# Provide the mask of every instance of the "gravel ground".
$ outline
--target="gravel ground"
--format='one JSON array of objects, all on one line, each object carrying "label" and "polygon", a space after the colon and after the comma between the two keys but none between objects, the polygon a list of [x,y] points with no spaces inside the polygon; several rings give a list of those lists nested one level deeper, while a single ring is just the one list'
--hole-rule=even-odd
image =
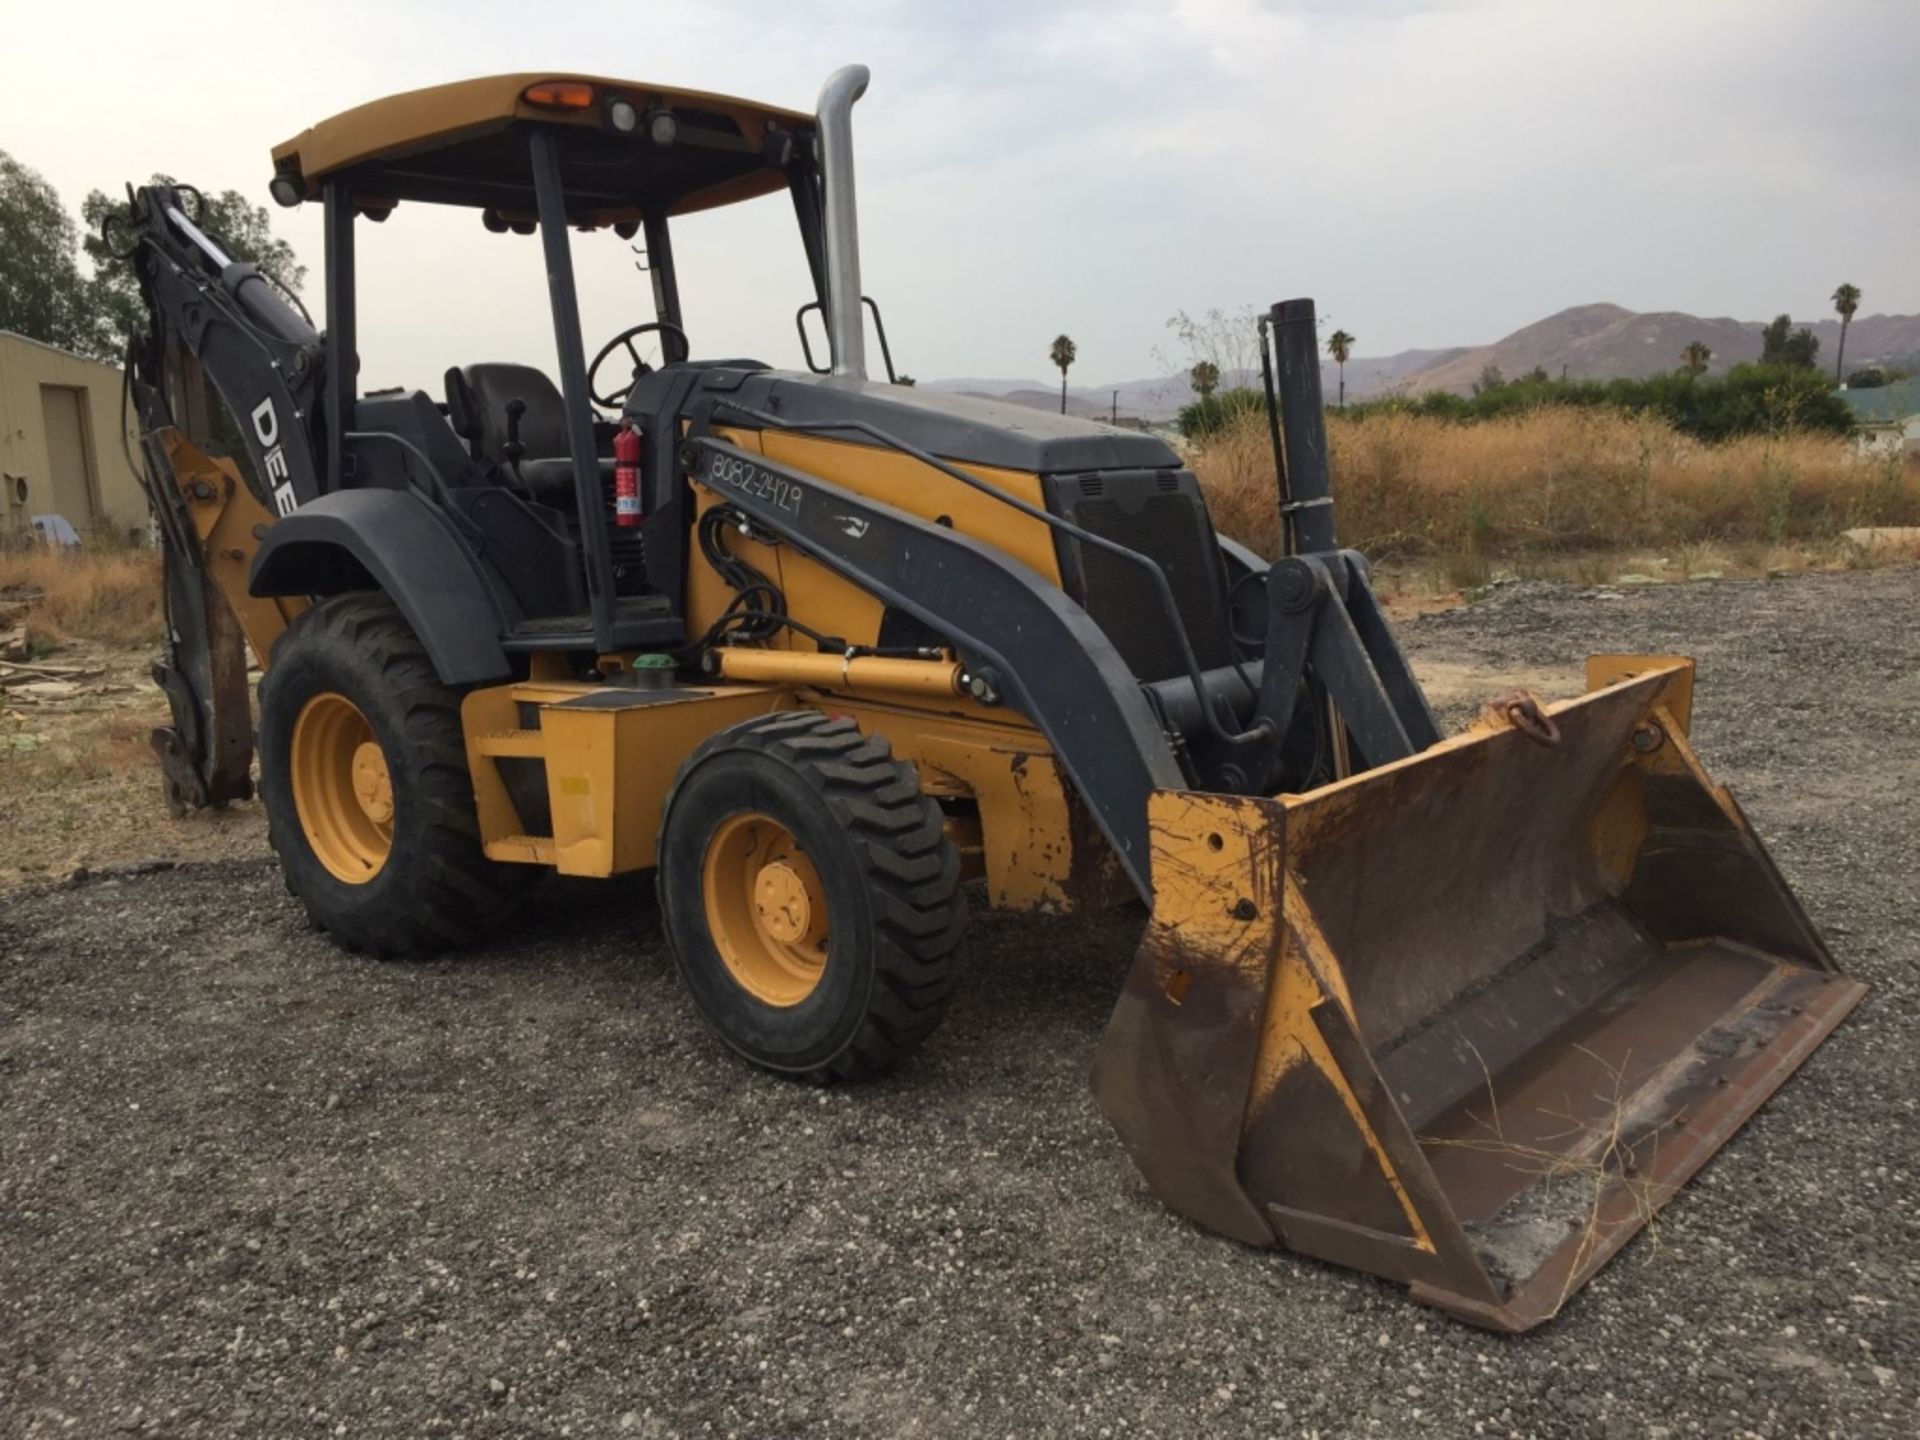
[{"label": "gravel ground", "polygon": [[14,1435],[1138,1434],[1906,1437],[1920,1408],[1920,1227],[1915,1150],[1920,702],[1920,569],[1600,592],[1527,584],[1402,627],[1409,649],[1434,673],[1553,674],[1591,649],[1691,649],[1702,662],[1696,739],[1710,766],[1737,789],[1845,965],[1876,987],[1864,1006],[1645,1235],[1545,1329],[1515,1340],[1465,1329],[1373,1279],[1207,1237],[1151,1200],[1091,1103],[1085,1076],[1139,923],[979,917],[969,935],[967,979],[947,1026],[903,1076],[859,1089],[812,1090],[748,1072],[707,1035],[673,980],[648,887],[552,884],[530,916],[486,951],[445,963],[381,966],[339,953],[301,923],[268,862],[227,861],[12,893],[0,903],[0,1431]]}]

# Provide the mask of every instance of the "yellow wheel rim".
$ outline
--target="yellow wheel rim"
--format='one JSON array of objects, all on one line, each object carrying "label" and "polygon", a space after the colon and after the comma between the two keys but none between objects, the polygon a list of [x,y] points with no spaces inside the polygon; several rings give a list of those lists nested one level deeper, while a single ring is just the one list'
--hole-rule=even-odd
[{"label": "yellow wheel rim", "polygon": [[703,864],[702,883],[708,929],[719,955],[737,984],[766,1004],[784,1008],[799,1004],[815,991],[825,971],[829,936],[827,903],[817,870],[790,830],[768,816],[749,812],[726,819],[711,837]]},{"label": "yellow wheel rim", "polygon": [[292,735],[290,761],[291,787],[296,811],[313,854],[336,879],[349,884],[365,884],[379,875],[392,847],[394,800],[390,772],[384,755],[368,721],[353,703],[335,692],[322,692],[307,700],[296,720]]}]

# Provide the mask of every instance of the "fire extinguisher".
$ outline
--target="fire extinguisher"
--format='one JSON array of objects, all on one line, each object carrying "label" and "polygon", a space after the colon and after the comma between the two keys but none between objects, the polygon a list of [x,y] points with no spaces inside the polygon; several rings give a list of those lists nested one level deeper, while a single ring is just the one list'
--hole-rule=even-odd
[{"label": "fire extinguisher", "polygon": [[614,504],[616,525],[623,528],[639,527],[643,519],[639,492],[639,465],[641,456],[642,440],[640,432],[633,428],[631,422],[623,419],[614,438]]}]

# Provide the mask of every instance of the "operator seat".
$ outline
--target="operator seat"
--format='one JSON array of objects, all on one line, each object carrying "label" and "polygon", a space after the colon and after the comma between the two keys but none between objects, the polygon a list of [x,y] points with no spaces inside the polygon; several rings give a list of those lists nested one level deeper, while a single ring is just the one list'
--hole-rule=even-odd
[{"label": "operator seat", "polygon": [[[518,422],[517,436],[523,452],[515,471],[526,488],[543,499],[563,499],[573,493],[573,479],[564,399],[552,380],[537,367],[495,361],[448,369],[445,380],[449,419],[455,431],[475,447],[479,457],[507,466],[507,445],[511,432],[507,405],[517,399],[526,407]],[[612,460],[602,459],[599,467],[610,472]]]}]

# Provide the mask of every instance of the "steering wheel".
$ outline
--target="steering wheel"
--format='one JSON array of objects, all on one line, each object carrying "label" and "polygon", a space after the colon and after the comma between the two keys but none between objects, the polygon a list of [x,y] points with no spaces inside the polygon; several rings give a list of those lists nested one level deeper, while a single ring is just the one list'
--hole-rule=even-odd
[{"label": "steering wheel", "polygon": [[[633,342],[638,336],[650,332],[669,333],[679,338],[679,359],[683,361],[690,355],[690,343],[683,328],[671,322],[657,321],[632,326],[618,334],[601,349],[590,364],[588,374],[588,390],[593,403],[607,409],[618,409],[624,402],[635,379],[650,372],[653,367],[640,356]],[[628,382],[617,390],[604,395],[595,387],[594,379],[600,367],[616,349],[623,346],[626,350],[633,366]],[[663,345],[663,354],[671,348]]]}]

